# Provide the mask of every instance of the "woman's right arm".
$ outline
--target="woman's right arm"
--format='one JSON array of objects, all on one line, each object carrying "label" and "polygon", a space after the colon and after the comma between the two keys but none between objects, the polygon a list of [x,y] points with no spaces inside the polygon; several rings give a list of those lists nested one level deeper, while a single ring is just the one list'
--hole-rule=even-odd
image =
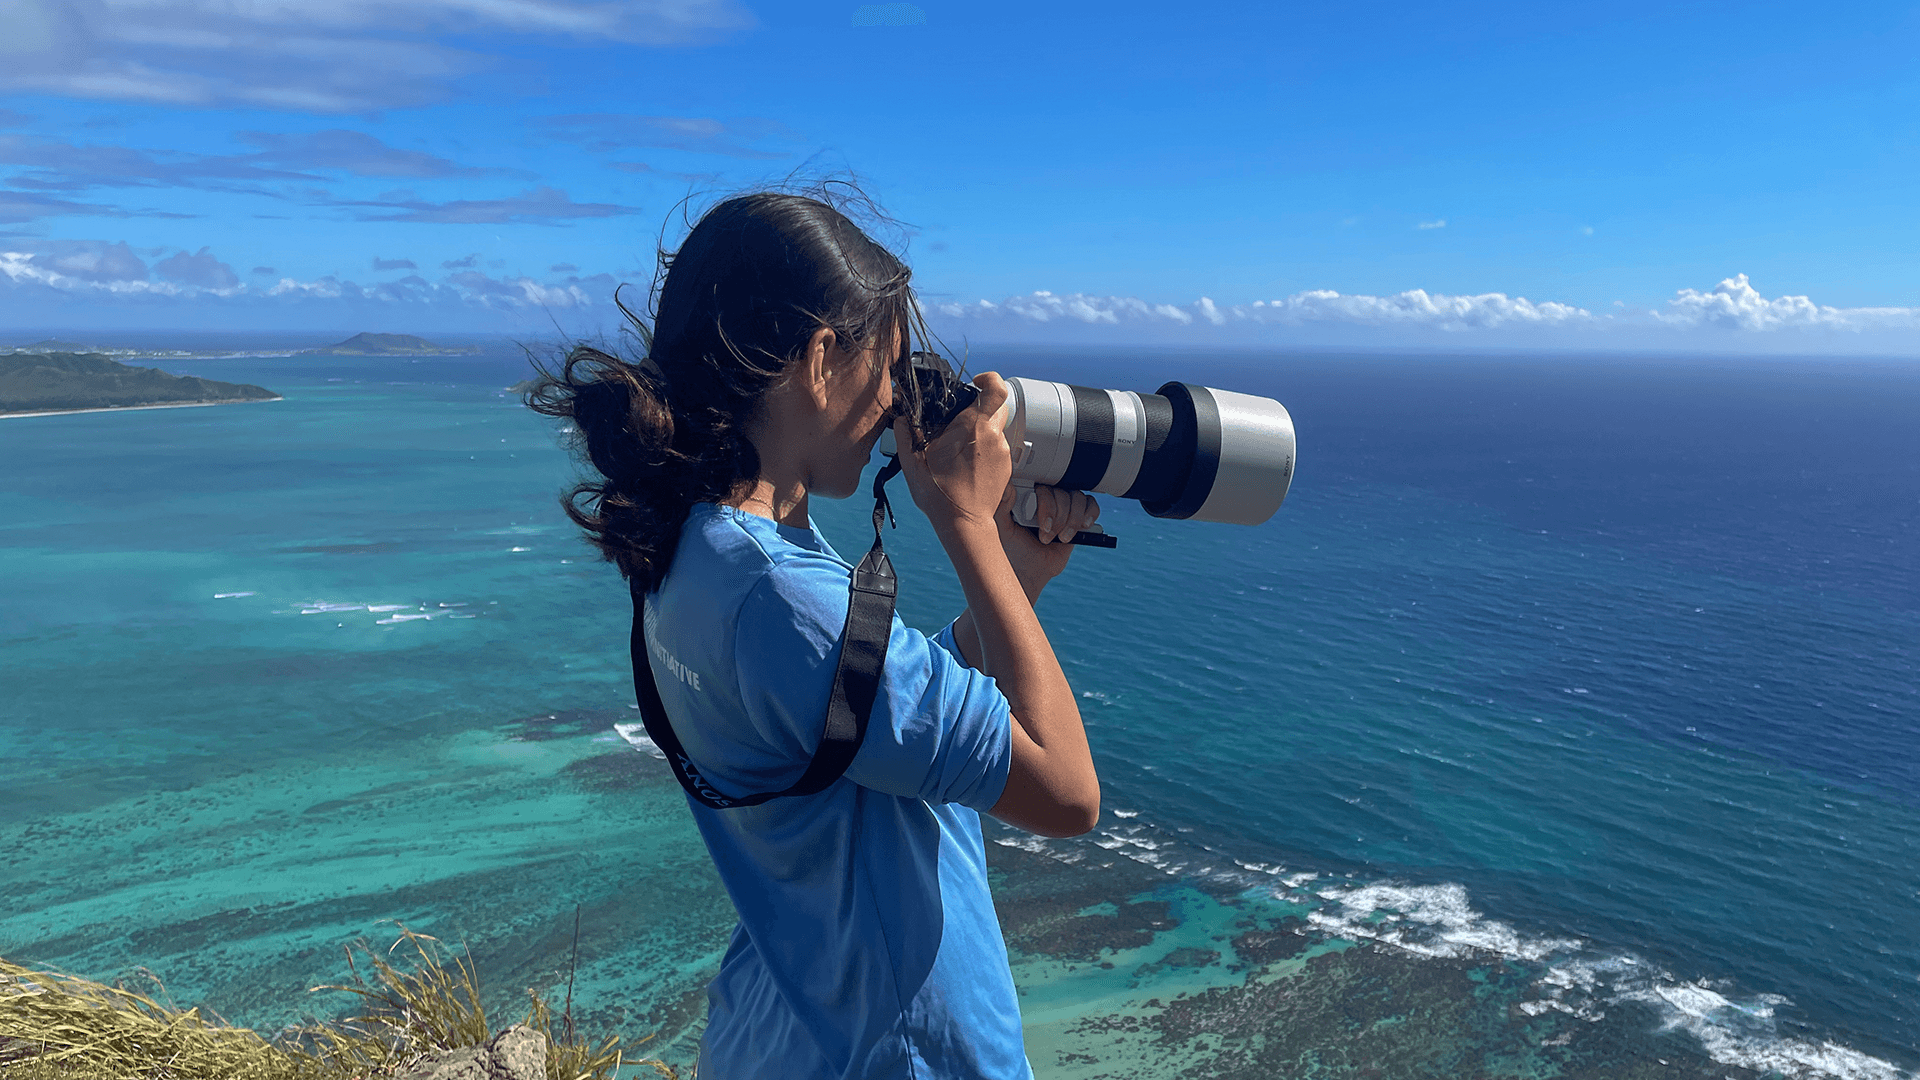
[{"label": "woman's right arm", "polygon": [[[1075,698],[1028,599],[1005,554],[994,519],[1012,471],[1000,413],[1008,397],[1008,386],[994,373],[984,373],[974,381],[982,390],[979,400],[922,452],[902,454],[903,472],[915,502],[927,514],[960,579],[980,649],[979,670],[993,677],[1010,704],[1012,715],[1012,759],[1005,792],[991,811],[995,817],[1044,836],[1073,836],[1089,831],[1097,820],[1100,802],[1099,784]],[[912,445],[906,431],[898,432],[902,448]]]}]

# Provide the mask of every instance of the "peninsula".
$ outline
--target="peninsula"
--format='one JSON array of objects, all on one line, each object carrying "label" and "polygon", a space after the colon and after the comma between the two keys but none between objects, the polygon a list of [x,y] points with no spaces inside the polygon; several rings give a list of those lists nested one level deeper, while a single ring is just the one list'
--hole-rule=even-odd
[{"label": "peninsula", "polygon": [[133,367],[97,353],[48,352],[0,355],[0,417],[67,412],[194,406],[280,400],[282,396],[259,386],[173,375],[155,368]]},{"label": "peninsula", "polygon": [[362,332],[334,345],[303,351],[308,354],[363,356],[418,356],[469,355],[481,352],[477,346],[438,346],[415,335],[371,333]]}]

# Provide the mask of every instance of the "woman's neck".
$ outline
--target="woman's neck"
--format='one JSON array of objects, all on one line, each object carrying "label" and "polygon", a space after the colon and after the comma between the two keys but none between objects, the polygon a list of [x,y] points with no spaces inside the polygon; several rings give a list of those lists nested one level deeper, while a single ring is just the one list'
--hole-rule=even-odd
[{"label": "woman's neck", "polygon": [[805,483],[797,479],[782,480],[763,474],[740,495],[725,501],[727,505],[773,520],[779,524],[804,529],[809,527],[808,491]]},{"label": "woman's neck", "polygon": [[788,526],[804,529],[809,528],[808,492],[812,486],[813,462],[807,451],[820,440],[820,408],[790,382],[783,382],[769,391],[761,405],[760,413],[745,425],[744,433],[754,447],[760,474],[736,498],[727,500],[728,504]]}]

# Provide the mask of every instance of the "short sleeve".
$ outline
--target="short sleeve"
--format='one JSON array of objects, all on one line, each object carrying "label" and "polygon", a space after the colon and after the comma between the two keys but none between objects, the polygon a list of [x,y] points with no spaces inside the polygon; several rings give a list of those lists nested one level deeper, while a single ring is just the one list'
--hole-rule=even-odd
[{"label": "short sleeve", "polygon": [[956,623],[949,623],[930,640],[944,650],[957,662],[965,666],[966,662],[961,652],[955,635]]},{"label": "short sleeve", "polygon": [[[1003,794],[1011,760],[1010,707],[992,679],[964,666],[950,651],[894,618],[881,685],[862,744],[844,776],[859,785],[891,795],[989,810]],[[793,762],[791,783],[805,768],[820,740],[848,606],[849,571],[837,561],[826,557],[783,561],[770,569],[743,602],[735,629],[735,664],[742,704],[759,738]]]}]

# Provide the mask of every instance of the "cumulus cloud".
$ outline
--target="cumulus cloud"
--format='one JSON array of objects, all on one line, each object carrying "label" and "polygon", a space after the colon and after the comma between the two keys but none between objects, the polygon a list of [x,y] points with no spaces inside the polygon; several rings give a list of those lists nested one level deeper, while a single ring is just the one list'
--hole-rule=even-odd
[{"label": "cumulus cloud", "polygon": [[122,296],[149,294],[176,295],[186,290],[175,282],[152,282],[148,266],[125,242],[93,241],[43,241],[35,251],[19,250],[0,251],[0,274],[14,287],[38,287],[60,293],[78,292]]},{"label": "cumulus cloud", "polygon": [[489,306],[566,308],[586,306],[594,302],[578,284],[545,285],[527,277],[496,279],[478,271],[465,271],[452,275],[447,281]]},{"label": "cumulus cloud", "polygon": [[329,204],[356,209],[360,221],[405,222],[448,224],[525,224],[556,225],[565,221],[584,218],[602,218],[637,213],[640,208],[607,203],[575,203],[565,191],[543,186],[526,190],[515,196],[498,199],[457,200],[441,203],[420,200],[408,192],[390,192],[374,200],[340,200]]},{"label": "cumulus cloud", "polygon": [[[939,328],[977,338],[1183,342],[1187,341],[1426,347],[1444,341],[1448,348],[1517,343],[1546,348],[1645,348],[1920,353],[1920,307],[1833,307],[1802,296],[1764,297],[1744,275],[1734,275],[1708,291],[1684,289],[1656,310],[1618,306],[1600,315],[1573,304],[1496,293],[1452,294],[1417,289],[1386,295],[1307,290],[1269,300],[1224,305],[1205,296],[1187,303],[1156,302],[1137,297],[1039,291],[995,301],[924,300],[925,313]],[[396,305],[458,321],[462,314],[577,311],[589,319],[609,310],[617,279],[607,274],[580,277],[573,263],[553,263],[546,277],[486,272],[479,254],[444,262],[445,275],[429,281],[410,259],[373,259],[375,271],[410,271],[395,281],[358,282],[335,275],[301,278],[256,265],[250,284],[207,248],[174,252],[151,266],[125,241],[52,240],[17,236],[0,241],[0,299],[21,311],[44,311],[49,300],[91,304],[94,314],[127,304],[253,305],[263,310],[333,310],[326,305]]]},{"label": "cumulus cloud", "polygon": [[487,64],[485,54],[443,43],[447,35],[480,47],[534,36],[578,42],[663,46],[703,42],[753,22],[736,0],[330,0],[326,3],[266,2],[237,4],[227,0],[10,0],[7,16],[6,64],[0,64],[0,90],[181,106],[243,106],[341,113],[419,104],[444,97],[453,81]]},{"label": "cumulus cloud", "polygon": [[96,241],[54,241],[47,244],[40,252],[23,254],[26,264],[47,275],[68,277],[91,284],[104,285],[135,281],[146,281],[150,274],[147,266],[125,241],[111,243]]},{"label": "cumulus cloud", "polygon": [[1816,329],[1850,331],[1920,329],[1920,307],[1875,307],[1839,308],[1816,304],[1806,296],[1783,296],[1767,300],[1750,283],[1747,274],[1735,274],[1707,292],[1683,288],[1656,317],[1667,323],[1679,326],[1707,326],[1753,331],[1771,331],[1787,329]]},{"label": "cumulus cloud", "polygon": [[[790,156],[765,144],[795,141],[796,135],[777,121],[750,117],[727,122],[709,118],[598,113],[549,116],[535,121],[536,130],[556,140],[575,143],[599,154],[639,148],[656,148],[749,159],[771,159]],[[615,163],[614,167],[632,171],[653,171],[651,166],[637,163]]]},{"label": "cumulus cloud", "polygon": [[1230,325],[1297,325],[1315,323],[1428,327],[1443,330],[1484,329],[1513,324],[1540,326],[1591,322],[1595,316],[1581,308],[1556,302],[1537,302],[1500,293],[1473,295],[1431,294],[1418,288],[1389,296],[1351,295],[1329,290],[1309,290],[1280,299],[1223,307],[1206,297],[1187,305],[1152,303],[1133,297],[1097,296],[1040,291],[995,303],[983,300],[971,304],[931,303],[928,310],[949,318],[977,320],[1013,320],[1037,323],[1068,320],[1091,324]]},{"label": "cumulus cloud", "polygon": [[156,264],[152,270],[166,280],[211,291],[222,292],[236,289],[241,281],[233,269],[212,255],[209,248],[203,246],[197,253],[180,252]]},{"label": "cumulus cloud", "polygon": [[1276,299],[1221,305],[1208,298],[1177,304],[1127,297],[1041,291],[997,301],[923,301],[927,316],[950,332],[1007,339],[1242,342],[1401,345],[1526,343],[1529,347],[1598,348],[1752,349],[1762,351],[1920,353],[1920,307],[1838,307],[1819,304],[1805,296],[1765,297],[1741,274],[1705,291],[1683,287],[1668,303],[1649,309],[1617,303],[1601,314],[1571,303],[1495,293],[1451,294],[1415,289],[1386,296],[1310,289]]},{"label": "cumulus cloud", "polygon": [[330,276],[309,280],[284,278],[264,292],[268,298],[364,301],[408,305],[440,306],[457,305],[502,310],[525,309],[584,309],[608,301],[615,283],[607,274],[585,279],[574,278],[559,282],[541,282],[526,276],[496,278],[478,271],[462,271],[436,283],[414,274],[392,282],[364,285]]}]

